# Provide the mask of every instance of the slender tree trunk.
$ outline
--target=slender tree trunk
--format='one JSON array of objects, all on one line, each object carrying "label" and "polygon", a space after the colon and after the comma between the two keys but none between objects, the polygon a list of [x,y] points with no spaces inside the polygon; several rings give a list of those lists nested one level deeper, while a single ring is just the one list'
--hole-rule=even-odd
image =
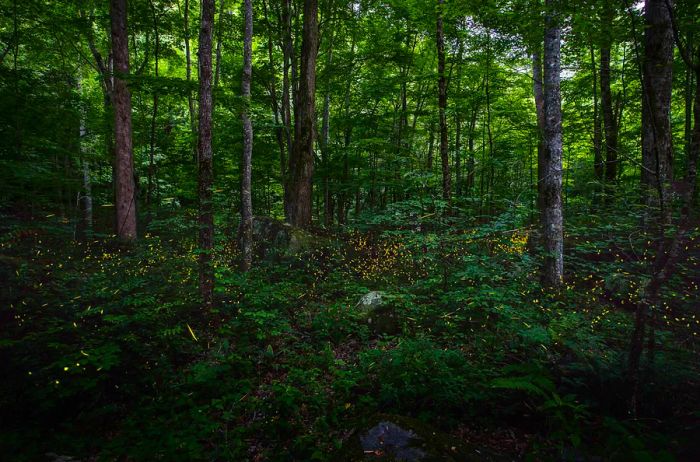
[{"label": "slender tree trunk", "polygon": [[136,221],[135,187],[132,146],[131,103],[131,95],[125,79],[129,73],[129,62],[127,20],[127,0],[111,0],[111,9],[110,13],[113,57],[115,74],[113,86],[115,142],[116,190],[116,234],[120,239],[129,240],[135,239],[137,234]]},{"label": "slender tree trunk", "polygon": [[304,227],[310,226],[312,219],[312,181],[314,162],[315,112],[316,62],[318,47],[318,5],[317,0],[304,0],[303,34],[301,55],[301,66],[299,88],[297,95],[298,106],[296,110],[294,148],[290,156],[289,173],[289,198],[285,208],[288,221],[295,226]]},{"label": "slender tree trunk", "polygon": [[544,133],[545,123],[544,98],[541,55],[537,52],[532,54],[533,66],[533,89],[535,104],[538,133],[537,180],[537,204],[540,215],[543,210],[543,199],[544,195],[543,190],[545,166],[545,156]]},{"label": "slender tree trunk", "polygon": [[455,180],[456,184],[455,187],[457,196],[461,195],[461,139],[461,119],[458,113],[455,117]]},{"label": "slender tree trunk", "polygon": [[673,178],[673,153],[670,120],[672,85],[673,54],[674,49],[671,17],[666,2],[673,6],[673,0],[645,0],[645,38],[643,70],[642,139],[642,170],[641,181],[646,204],[651,207],[658,208],[662,223],[668,223],[670,219],[670,185]]},{"label": "slender tree trunk", "polygon": [[429,132],[429,140],[427,158],[427,170],[432,173],[433,169],[433,163],[434,141],[434,123],[431,119],[431,121],[428,128]]},{"label": "slender tree trunk", "polygon": [[244,107],[241,114],[244,138],[241,174],[241,205],[240,244],[242,255],[241,271],[247,271],[251,268],[253,249],[251,181],[252,151],[253,145],[253,130],[249,112],[249,108],[251,97],[252,56],[253,20],[252,0],[244,0],[244,11],[245,21],[242,84],[242,94],[244,101]]},{"label": "slender tree trunk", "polygon": [[[331,226],[333,221],[332,204],[329,181],[330,173],[330,161],[328,149],[330,128],[330,80],[326,83],[326,87],[322,117],[321,143],[321,154],[324,171],[323,186],[324,208],[324,221],[326,227]],[[331,68],[333,60],[333,49],[334,29],[331,23],[330,37],[326,65],[326,73]],[[332,14],[332,4],[331,6],[331,16]]]},{"label": "slender tree trunk", "polygon": [[[694,75],[692,66],[687,66],[686,69],[684,94],[685,106],[685,121],[684,144],[686,158],[690,158],[690,151],[692,142],[693,120],[693,93]],[[687,33],[686,44],[686,49],[690,50],[694,50],[693,34],[692,30]]]},{"label": "slender tree trunk", "polygon": [[[190,10],[189,0],[184,0],[184,27],[185,49],[186,71],[186,78],[188,85],[191,81],[191,72],[192,64],[191,60],[190,41],[189,8]],[[197,128],[196,129],[195,110],[194,99],[191,91],[188,86],[187,96],[188,94],[188,106],[190,122],[190,128],[193,135],[196,134]],[[197,150],[195,148],[195,157],[198,156]]]},{"label": "slender tree trunk", "polygon": [[[154,162],[156,139],[156,129],[158,110],[159,96],[157,91],[153,91],[152,97],[153,101],[153,106],[151,120],[150,145],[149,154],[149,161],[147,181],[146,205],[148,216],[148,221],[150,221],[151,212],[154,189],[154,184],[155,166]],[[156,80],[159,76],[160,36],[159,33],[157,12],[153,0],[149,0],[150,7],[152,12],[152,17],[155,37],[154,58],[154,71]]]},{"label": "slender tree trunk", "polygon": [[220,0],[216,36],[216,63],[214,75],[214,88],[217,88],[219,85],[221,68],[222,50],[222,45],[223,23],[225,4],[225,0]]},{"label": "slender tree trunk", "polygon": [[[81,239],[88,239],[92,237],[93,227],[93,212],[92,187],[90,173],[90,165],[86,157],[85,139],[87,135],[85,107],[81,107],[80,115],[79,142],[82,166],[82,191],[79,202],[80,216],[80,231],[79,235]],[[78,88],[82,98],[81,80],[78,80]]]},{"label": "slender tree trunk", "polygon": [[[544,104],[545,120],[544,132],[545,154],[545,168],[543,180],[543,207],[542,222],[545,254],[544,258],[543,283],[548,286],[557,287],[563,283],[563,221],[562,198],[562,123],[560,85],[560,58],[561,36],[558,14],[553,11],[548,11],[545,18],[544,61]],[[547,6],[551,7],[555,0],[546,0]]]},{"label": "slender tree trunk", "polygon": [[468,139],[468,144],[469,156],[467,162],[467,173],[466,190],[470,194],[474,186],[475,168],[475,157],[474,144],[476,133],[476,124],[478,113],[478,105],[475,104],[473,108],[472,108],[469,126]]},{"label": "slender tree trunk", "polygon": [[487,34],[486,67],[484,83],[486,108],[486,122],[485,126],[488,137],[489,178],[487,185],[487,198],[488,204],[487,209],[488,213],[491,213],[493,191],[494,171],[494,148],[492,128],[490,82],[491,54],[491,36],[489,30]]},{"label": "slender tree trunk", "polygon": [[451,201],[451,184],[449,160],[449,152],[446,111],[447,103],[447,84],[445,72],[445,51],[443,21],[443,10],[444,0],[438,0],[437,33],[438,77],[438,102],[439,114],[440,136],[440,153],[442,168],[442,195],[444,200]]},{"label": "slender tree trunk", "polygon": [[205,309],[211,309],[213,302],[214,275],[212,264],[212,258],[214,231],[212,195],[213,175],[212,124],[213,109],[212,96],[212,34],[215,10],[215,0],[202,0],[200,33],[199,38],[199,117],[198,140],[199,176],[198,182],[199,196],[199,282],[201,295]]},{"label": "slender tree trunk", "polygon": [[268,54],[270,78],[270,94],[274,120],[276,138],[280,154],[279,160],[280,162],[280,176],[284,184],[285,175],[287,158],[286,160],[284,124],[284,114],[280,115],[281,110],[278,102],[276,90],[276,68],[274,63],[273,42],[272,27],[268,15],[267,2],[263,0],[263,8],[265,21],[268,32]]},{"label": "slender tree trunk", "polygon": [[604,180],[604,165],[602,156],[601,141],[600,110],[599,106],[597,70],[595,58],[595,49],[592,44],[590,47],[591,67],[592,71],[591,73],[593,84],[592,83],[593,97],[593,139],[594,161],[594,174],[596,181],[600,184],[602,184]]},{"label": "slender tree trunk", "polygon": [[[282,100],[281,112],[284,128],[287,152],[291,158],[293,149],[292,132],[292,113],[290,93],[291,92],[290,71],[293,61],[294,48],[292,39],[291,22],[291,0],[283,0],[282,5],[282,15],[283,35],[282,39],[283,63]],[[289,192],[289,181],[286,163],[281,169],[282,182],[284,193],[285,215],[287,214],[287,205],[290,201]]]},{"label": "slender tree trunk", "polygon": [[[350,208],[349,185],[350,180],[349,159],[349,152],[352,134],[353,125],[351,119],[350,105],[351,101],[351,92],[355,62],[355,53],[357,29],[355,20],[353,22],[350,53],[350,62],[351,66],[349,75],[347,76],[344,99],[344,112],[345,118],[343,160],[343,174],[342,187],[338,199],[337,215],[339,224],[345,224],[347,220],[347,215]],[[355,14],[352,5],[351,10],[353,17]]]},{"label": "slender tree trunk", "polygon": [[605,139],[605,171],[606,203],[613,203],[614,185],[616,181],[618,171],[617,167],[618,163],[617,157],[619,124],[615,114],[611,89],[610,66],[610,47],[609,42],[600,49],[600,69],[601,101]]}]

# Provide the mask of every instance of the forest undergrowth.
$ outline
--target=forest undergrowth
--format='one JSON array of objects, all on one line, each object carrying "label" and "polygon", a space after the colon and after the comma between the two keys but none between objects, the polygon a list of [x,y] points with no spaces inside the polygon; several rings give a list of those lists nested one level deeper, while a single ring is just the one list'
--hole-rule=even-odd
[{"label": "forest undergrowth", "polygon": [[[0,343],[1,451],[16,460],[41,460],[45,453],[67,454],[82,460],[330,460],[365,419],[378,413],[413,417],[488,453],[493,460],[692,460],[700,454],[697,438],[700,418],[697,284],[700,280],[697,228],[681,266],[663,293],[664,306],[654,317],[655,341],[644,357],[642,387],[636,416],[628,413],[629,390],[627,360],[635,306],[653,250],[634,216],[613,220],[604,214],[582,214],[567,221],[566,284],[556,293],[540,288],[537,261],[530,247],[537,238],[529,209],[511,204],[489,220],[477,220],[457,208],[445,215],[438,209],[417,213],[422,205],[407,200],[365,216],[341,231],[322,231],[314,250],[291,256],[267,252],[247,274],[236,270],[236,243],[222,235],[215,252],[216,313],[203,313],[198,302],[196,249],[193,223],[179,215],[153,218],[143,240],[125,246],[99,234],[86,243],[71,243],[71,231],[55,216],[29,222],[3,215],[0,261],[3,282]],[[398,322],[395,331],[380,332],[357,309],[358,300],[369,291],[380,291]]]}]

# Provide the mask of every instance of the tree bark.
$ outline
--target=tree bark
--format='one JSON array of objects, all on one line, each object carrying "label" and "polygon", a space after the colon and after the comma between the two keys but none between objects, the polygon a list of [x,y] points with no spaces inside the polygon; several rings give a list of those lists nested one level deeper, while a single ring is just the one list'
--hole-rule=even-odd
[{"label": "tree bark", "polygon": [[[191,62],[190,39],[189,12],[189,0],[184,0],[184,27],[186,70],[186,78],[188,85],[191,81],[191,69],[192,65]],[[188,105],[190,124],[190,128],[193,135],[197,134],[197,130],[195,118],[195,106],[194,99],[191,91],[188,86],[187,96],[188,94]],[[198,156],[198,150],[195,150],[195,156]]]},{"label": "tree bark", "polygon": [[268,61],[270,76],[270,88],[271,106],[273,111],[276,139],[280,153],[279,155],[280,175],[283,184],[285,179],[286,166],[285,135],[284,116],[283,112],[284,108],[280,108],[277,97],[276,74],[276,68],[274,62],[273,43],[272,26],[269,19],[267,6],[267,2],[263,0],[263,8],[265,21],[268,32]]},{"label": "tree bark", "polygon": [[443,20],[443,10],[444,0],[438,0],[438,5],[436,31],[437,52],[438,60],[438,102],[439,114],[440,136],[440,153],[442,168],[442,193],[443,199],[449,202],[451,199],[451,182],[449,160],[449,153],[447,125],[446,111],[447,103],[447,84],[445,72],[445,50]]},{"label": "tree bark", "polygon": [[[563,282],[563,221],[562,198],[562,124],[560,82],[560,63],[561,31],[557,12],[550,8],[545,17],[544,60],[544,138],[545,154],[543,183],[542,188],[543,196],[542,200],[543,206],[542,220],[544,247],[545,253],[542,279],[544,284],[551,287],[559,287]],[[546,0],[547,7],[552,8],[555,0]]]},{"label": "tree bark", "polygon": [[[593,98],[593,139],[594,161],[594,176],[598,184],[603,184],[605,167],[602,156],[601,141],[600,111],[598,93],[598,87],[597,68],[595,58],[595,49],[592,44],[590,47],[592,86]],[[596,200],[600,197],[596,189]],[[602,57],[601,62],[602,65]]]},{"label": "tree bark", "polygon": [[241,212],[240,235],[240,244],[242,255],[241,271],[248,271],[252,263],[253,246],[251,180],[253,137],[253,130],[249,112],[249,108],[251,97],[252,57],[253,17],[252,0],[244,0],[244,12],[245,20],[242,83],[242,94],[244,101],[244,107],[241,114],[244,138],[241,174]]},{"label": "tree bark", "polygon": [[[150,219],[154,189],[154,184],[155,166],[154,162],[156,139],[156,127],[158,111],[159,96],[157,91],[153,91],[152,97],[153,105],[151,120],[150,144],[149,155],[149,161],[147,181],[146,205],[148,216],[148,222]],[[149,1],[151,9],[155,37],[154,58],[154,71],[156,80],[159,76],[160,36],[159,33],[157,12],[153,0]]]},{"label": "tree bark", "polygon": [[312,217],[312,180],[314,165],[315,109],[316,63],[318,48],[318,0],[304,0],[303,36],[302,40],[300,80],[297,95],[297,101],[294,144],[289,163],[289,183],[288,200],[285,208],[287,219],[292,225],[300,227],[307,227],[311,225]]},{"label": "tree bark", "polygon": [[129,240],[135,239],[137,234],[134,172],[132,146],[131,95],[125,79],[129,73],[129,60],[127,22],[127,0],[111,0],[111,30],[114,70],[113,92],[115,141],[116,193],[115,201],[116,209],[116,234],[120,239]]},{"label": "tree bark", "polygon": [[542,70],[542,59],[540,53],[538,52],[532,54],[533,76],[533,90],[536,112],[538,141],[537,152],[537,163],[538,167],[537,172],[537,204],[541,216],[543,209],[543,183],[545,167],[545,157],[544,134],[545,123],[544,102],[544,96]]},{"label": "tree bark", "polygon": [[670,185],[673,178],[673,153],[670,120],[672,85],[673,53],[674,49],[671,16],[666,4],[673,5],[671,0],[645,0],[645,28],[644,59],[642,68],[643,90],[642,115],[642,166],[641,183],[646,206],[658,208],[662,223],[668,223],[670,216],[669,204],[670,198]]},{"label": "tree bark", "polygon": [[199,278],[200,292],[204,307],[210,309],[213,303],[213,297],[214,277],[212,263],[213,238],[214,232],[212,197],[213,173],[212,127],[213,106],[212,99],[212,33],[215,10],[215,0],[202,0],[202,9],[199,39],[199,113],[198,146],[199,169],[198,182],[199,208]]},{"label": "tree bark", "polygon": [[[330,188],[330,157],[328,149],[330,129],[330,78],[326,84],[322,117],[321,144],[321,155],[324,172],[323,183],[324,213],[324,223],[326,227],[331,226],[333,222],[333,210]],[[333,62],[333,42],[335,29],[332,24],[329,24],[330,30],[329,48],[328,48],[326,64],[326,74],[329,74],[329,70]],[[332,17],[332,2],[330,14]]]}]

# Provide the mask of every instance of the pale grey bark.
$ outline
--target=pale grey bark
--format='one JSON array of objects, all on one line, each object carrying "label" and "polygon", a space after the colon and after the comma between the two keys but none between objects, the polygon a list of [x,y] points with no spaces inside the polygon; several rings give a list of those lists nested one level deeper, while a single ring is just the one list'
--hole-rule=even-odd
[{"label": "pale grey bark", "polygon": [[244,100],[244,107],[241,114],[244,138],[241,168],[241,212],[240,235],[240,244],[242,255],[241,270],[246,271],[250,269],[252,262],[253,246],[251,181],[253,138],[253,130],[249,112],[249,108],[251,97],[253,21],[252,0],[244,0],[244,43],[242,85],[242,96]]},{"label": "pale grey bark", "polygon": [[[544,164],[544,175],[542,180],[543,206],[542,219],[544,250],[543,284],[557,288],[563,281],[563,221],[562,198],[562,119],[560,85],[561,31],[557,12],[551,9],[547,13],[545,19],[544,60]],[[551,8],[554,0],[547,0],[546,5]]]}]

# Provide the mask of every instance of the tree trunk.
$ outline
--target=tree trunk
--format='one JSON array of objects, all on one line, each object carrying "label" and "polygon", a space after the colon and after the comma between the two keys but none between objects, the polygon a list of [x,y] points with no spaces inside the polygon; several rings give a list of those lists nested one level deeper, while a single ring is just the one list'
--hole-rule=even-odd
[{"label": "tree trunk", "polygon": [[449,202],[451,199],[451,184],[449,160],[449,151],[446,113],[447,101],[447,84],[445,72],[445,51],[443,21],[443,10],[444,0],[438,0],[437,23],[436,28],[437,32],[436,36],[437,45],[438,67],[438,102],[439,114],[440,136],[440,153],[442,168],[442,193],[443,199]]},{"label": "tree trunk", "polygon": [[224,14],[225,0],[220,0],[218,19],[217,26],[216,37],[216,63],[214,75],[214,88],[218,88],[219,83],[220,79],[221,65],[222,53],[221,54],[222,46],[223,20]]},{"label": "tree trunk", "polygon": [[[86,122],[86,113],[83,105],[80,112],[79,142],[82,166],[82,190],[79,202],[80,216],[79,237],[82,239],[91,239],[93,230],[93,212],[92,189],[90,174],[90,166],[89,162],[86,158],[85,139],[87,135]],[[81,81],[78,79],[78,88],[82,98],[82,91]]]},{"label": "tree trunk", "polygon": [[286,170],[286,155],[285,146],[284,121],[284,114],[280,115],[281,110],[277,100],[276,85],[276,70],[274,62],[272,27],[268,15],[267,2],[263,0],[263,8],[265,20],[268,31],[268,54],[270,77],[270,94],[274,120],[276,138],[280,154],[279,160],[280,162],[280,174],[283,184]]},{"label": "tree trunk", "polygon": [[467,160],[467,170],[466,191],[470,194],[474,186],[475,168],[475,159],[474,142],[476,134],[476,124],[478,113],[478,105],[474,103],[471,113],[468,136],[468,144],[469,156]]},{"label": "tree trunk", "polygon": [[[294,148],[292,140],[292,113],[290,93],[291,92],[290,71],[293,61],[294,50],[291,33],[291,0],[283,0],[282,5],[282,13],[281,17],[283,30],[282,44],[283,58],[283,70],[282,93],[281,112],[283,123],[287,152],[290,159]],[[281,169],[282,183],[284,194],[285,215],[287,215],[287,205],[290,201],[289,192],[289,183],[288,170],[286,164]]]},{"label": "tree trunk", "polygon": [[544,134],[545,123],[544,102],[544,97],[542,71],[542,61],[541,56],[538,52],[532,54],[533,68],[533,91],[535,103],[538,133],[537,180],[537,204],[540,215],[543,210],[543,183],[545,167],[545,157]]},{"label": "tree trunk", "polygon": [[131,95],[125,79],[129,73],[129,62],[127,20],[127,0],[111,0],[111,29],[114,70],[113,96],[114,110],[116,184],[116,234],[120,239],[129,240],[135,239],[137,234],[136,221],[135,186],[132,150]]},{"label": "tree trunk", "polygon": [[316,61],[318,49],[318,0],[304,0],[303,34],[301,55],[301,64],[299,88],[297,94],[298,107],[296,111],[294,148],[290,156],[289,169],[289,184],[288,199],[285,209],[288,221],[293,225],[300,227],[309,227],[312,220],[312,181],[314,161],[315,115]]},{"label": "tree trunk", "polygon": [[[328,149],[330,129],[330,78],[326,85],[322,118],[321,143],[321,155],[324,172],[323,185],[324,211],[324,223],[327,227],[332,225],[333,221],[332,202],[330,190],[330,161]],[[326,73],[328,74],[333,62],[333,49],[334,29],[332,24],[330,24],[330,34],[329,45],[326,64]],[[332,3],[331,5],[331,17],[332,15]]]},{"label": "tree trunk", "polygon": [[[665,239],[660,239],[649,281],[643,288],[641,300],[638,302],[635,315],[635,326],[632,336],[628,361],[628,373],[631,384],[631,391],[629,409],[633,416],[636,415],[638,400],[640,380],[640,361],[643,350],[646,325],[648,321],[652,319],[653,313],[660,308],[659,294],[663,286],[673,275],[681,258],[685,255],[693,226],[692,213],[694,198],[697,188],[697,164],[700,153],[700,80],[700,67],[696,64],[695,71],[696,83],[696,91],[693,110],[694,116],[694,123],[688,155],[685,178],[681,190],[682,206],[673,239],[669,242]],[[698,50],[696,63],[700,62],[700,50]],[[653,325],[649,339],[653,341]]]},{"label": "tree trunk", "polygon": [[[184,0],[184,25],[185,47],[186,71],[186,79],[188,84],[191,82],[191,66],[190,36],[189,15],[189,0]],[[197,129],[195,119],[195,112],[194,99],[188,85],[187,95],[188,95],[188,105],[190,124],[190,128],[193,135],[197,133]],[[194,151],[196,158],[198,155],[198,151],[196,148]]]},{"label": "tree trunk", "polygon": [[[590,47],[592,85],[593,97],[593,139],[594,161],[594,176],[597,183],[602,184],[604,180],[604,165],[602,157],[601,140],[600,112],[598,94],[598,89],[597,68],[595,60],[595,49],[592,44]],[[596,193],[595,202],[600,198],[597,189]],[[602,64],[602,56],[601,61]]]},{"label": "tree trunk", "polygon": [[642,134],[642,169],[641,182],[646,205],[654,208],[658,208],[662,223],[668,223],[670,219],[670,184],[673,178],[673,152],[670,119],[672,84],[673,54],[674,50],[672,26],[670,13],[666,3],[673,4],[673,0],[645,0],[645,33],[643,75]]},{"label": "tree trunk", "polygon": [[461,119],[458,113],[455,117],[455,180],[456,184],[455,187],[457,196],[461,196]]},{"label": "tree trunk", "polygon": [[[560,82],[560,62],[561,30],[558,22],[559,18],[556,12],[549,10],[545,18],[544,59],[544,136],[545,154],[543,184],[543,207],[542,220],[544,247],[545,252],[543,274],[543,283],[548,286],[557,287],[563,283],[563,221],[562,198],[562,124]],[[551,8],[555,0],[546,0],[546,5]]]},{"label": "tree trunk", "polygon": [[212,101],[212,33],[215,10],[215,0],[202,0],[202,9],[199,42],[199,117],[198,140],[199,176],[198,180],[199,208],[199,280],[201,297],[205,308],[210,309],[213,303],[213,295],[214,277],[212,263],[213,238],[214,232],[212,194],[213,172],[212,129],[213,106]]},{"label": "tree trunk", "polygon": [[610,48],[604,46],[600,51],[601,55],[600,62],[601,100],[605,138],[605,181],[607,193],[606,201],[611,201],[612,187],[617,177],[618,125],[614,113],[611,89],[610,72]]},{"label": "tree trunk", "polygon": [[241,212],[240,235],[240,244],[242,255],[241,271],[247,271],[251,268],[253,250],[251,180],[252,153],[253,143],[253,130],[249,112],[251,96],[252,61],[253,14],[252,7],[252,0],[244,0],[244,13],[245,19],[242,85],[242,96],[244,100],[244,106],[241,114],[244,138],[241,168]]},{"label": "tree trunk", "polygon": [[[154,162],[156,139],[156,127],[158,111],[159,96],[157,91],[153,91],[152,97],[153,103],[151,122],[149,160],[147,179],[146,207],[148,215],[148,221],[150,221],[151,212],[154,189],[154,184],[155,166]],[[160,37],[159,33],[157,12],[153,0],[149,1],[151,7],[153,24],[155,36],[154,59],[154,71],[156,80],[159,76]]]}]

